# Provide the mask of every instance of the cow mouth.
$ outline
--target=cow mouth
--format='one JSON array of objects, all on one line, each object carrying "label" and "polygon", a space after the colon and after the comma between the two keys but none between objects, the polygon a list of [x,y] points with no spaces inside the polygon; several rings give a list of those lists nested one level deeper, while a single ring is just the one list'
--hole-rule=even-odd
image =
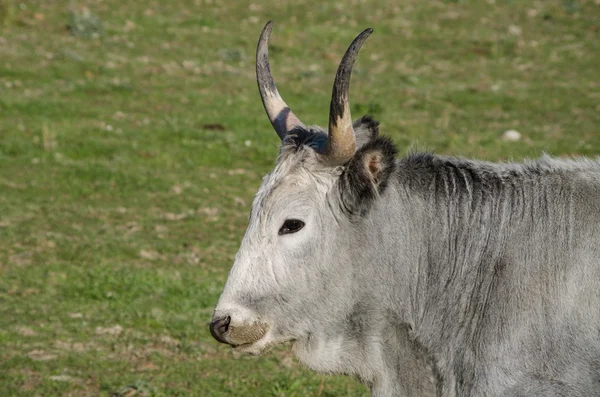
[{"label": "cow mouth", "polygon": [[214,315],[209,328],[212,335],[217,341],[230,345],[235,351],[252,355],[260,355],[270,350],[274,347],[281,344],[292,341],[292,338],[283,338],[274,331],[272,325],[268,322],[257,319],[251,322],[245,322],[233,323],[231,315]]}]

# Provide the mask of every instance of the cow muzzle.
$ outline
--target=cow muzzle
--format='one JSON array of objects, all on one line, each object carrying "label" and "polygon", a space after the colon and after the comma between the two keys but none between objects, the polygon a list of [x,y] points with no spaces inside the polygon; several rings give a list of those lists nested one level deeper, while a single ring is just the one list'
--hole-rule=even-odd
[{"label": "cow muzzle", "polygon": [[249,345],[261,339],[266,333],[268,329],[268,325],[265,323],[257,321],[249,324],[239,323],[241,324],[236,323],[234,318],[229,315],[217,315],[216,312],[209,327],[212,336],[219,342],[228,344],[234,347]]}]

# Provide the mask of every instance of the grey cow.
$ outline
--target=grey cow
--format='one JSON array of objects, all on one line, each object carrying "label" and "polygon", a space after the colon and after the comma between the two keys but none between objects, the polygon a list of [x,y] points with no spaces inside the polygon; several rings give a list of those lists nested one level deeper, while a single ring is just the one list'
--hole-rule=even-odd
[{"label": "grey cow", "polygon": [[254,200],[249,225],[209,327],[216,340],[257,355],[276,345],[288,342],[299,360],[316,371],[351,375],[359,378],[377,396],[600,396],[600,161],[543,159],[522,164],[500,164],[419,153],[397,159],[397,149],[389,139],[378,136],[378,123],[366,116],[352,123],[348,101],[350,73],[359,49],[372,30],[359,34],[340,63],[333,89],[328,130],[303,124],[280,97],[270,73],[267,45],[273,24],[269,22],[262,32],[257,49],[257,77],[263,104],[282,144],[275,168],[264,178]]}]

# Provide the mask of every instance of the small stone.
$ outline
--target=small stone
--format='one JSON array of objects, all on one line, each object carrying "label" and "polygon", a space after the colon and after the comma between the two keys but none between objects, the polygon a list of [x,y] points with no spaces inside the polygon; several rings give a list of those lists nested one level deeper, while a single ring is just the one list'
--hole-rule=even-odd
[{"label": "small stone", "polygon": [[503,133],[502,138],[505,141],[513,142],[518,141],[521,139],[521,135],[518,131],[514,130],[508,130]]}]

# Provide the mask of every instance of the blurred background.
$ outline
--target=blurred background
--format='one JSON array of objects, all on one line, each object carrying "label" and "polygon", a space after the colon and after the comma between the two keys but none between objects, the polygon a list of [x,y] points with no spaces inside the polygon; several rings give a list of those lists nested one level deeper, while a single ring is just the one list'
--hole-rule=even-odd
[{"label": "blurred background", "polygon": [[251,201],[262,176],[273,166],[280,142],[265,116],[256,87],[254,71],[255,44],[266,20],[276,20],[271,42],[271,66],[281,94],[305,123],[326,125],[332,83],[339,60],[355,35],[368,26],[375,30],[363,48],[355,68],[350,102],[355,119],[368,112],[381,121],[381,132],[393,138],[403,154],[411,148],[496,161],[539,157],[543,151],[559,156],[600,154],[600,0],[488,1],[353,0],[348,2],[175,0],[166,1],[60,0],[30,1],[0,0],[0,386],[5,396],[367,396],[367,390],[352,379],[317,375],[300,366],[285,347],[258,358],[241,356],[211,339],[207,325],[246,227]]}]

